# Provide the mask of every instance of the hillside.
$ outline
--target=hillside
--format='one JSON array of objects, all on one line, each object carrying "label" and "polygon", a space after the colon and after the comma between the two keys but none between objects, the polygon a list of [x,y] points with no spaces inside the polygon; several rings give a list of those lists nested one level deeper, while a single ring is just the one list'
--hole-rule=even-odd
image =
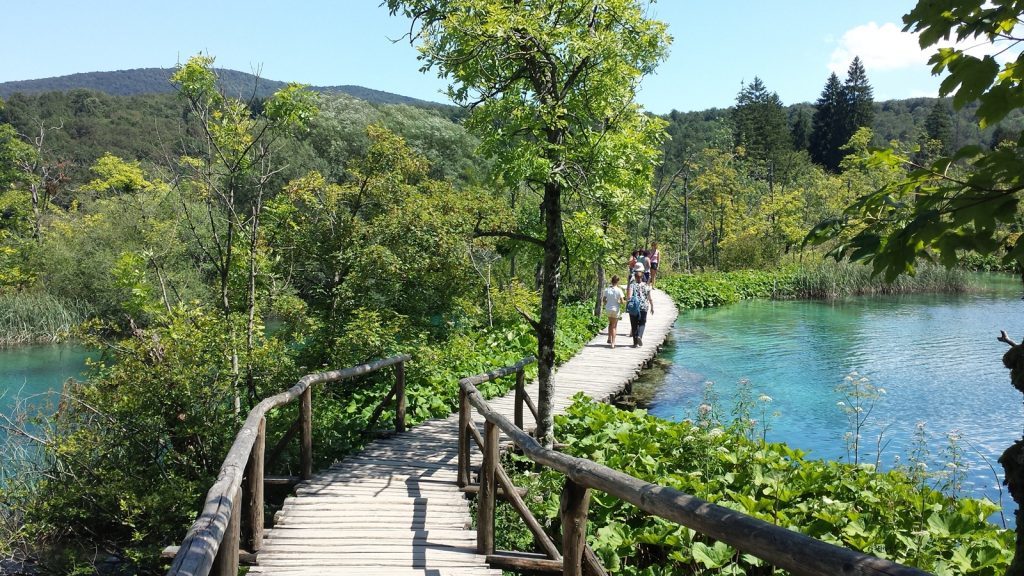
[{"label": "hillside", "polygon": [[[77,89],[85,89],[117,96],[132,96],[168,93],[175,91],[169,80],[174,68],[143,68],[106,72],[88,72],[48,78],[6,82],[0,83],[0,98],[8,99],[13,93],[36,94],[59,91],[64,92]],[[246,99],[250,97],[265,98],[288,83],[258,77],[252,74],[228,69],[218,69],[217,73],[223,90],[226,94]],[[433,109],[454,109],[455,107],[440,103],[427,101],[355,85],[339,85],[335,86],[310,86],[312,90],[327,93],[344,93],[375,104],[402,104]]]}]

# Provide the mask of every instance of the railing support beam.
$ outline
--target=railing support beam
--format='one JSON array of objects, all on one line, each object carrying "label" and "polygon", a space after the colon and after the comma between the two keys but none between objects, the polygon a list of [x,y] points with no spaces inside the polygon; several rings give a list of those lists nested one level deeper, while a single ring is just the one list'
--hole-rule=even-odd
[{"label": "railing support beam", "polygon": [[251,552],[258,552],[262,546],[264,531],[264,489],[266,438],[266,418],[262,418],[260,422],[246,469],[243,494],[246,507],[246,518],[248,529],[247,543]]},{"label": "railing support beam", "polygon": [[239,562],[241,506],[237,505],[241,502],[241,489],[239,486],[234,495],[231,515],[219,546],[210,573],[214,576],[234,576],[238,575]]},{"label": "railing support beam", "polygon": [[395,421],[396,431],[400,433],[406,431],[406,384],[404,362],[399,362],[396,366],[396,416]]},{"label": "railing support beam", "polygon": [[301,476],[303,480],[309,480],[312,476],[313,459],[312,434],[312,392],[311,387],[307,387],[302,393],[300,400],[300,408],[301,460]]},{"label": "railing support beam", "polygon": [[485,423],[483,467],[481,477],[481,485],[478,506],[478,522],[477,545],[478,553],[484,555],[492,554],[494,550],[494,537],[496,494],[496,481],[499,452],[499,430],[496,425],[489,421]]},{"label": "railing support beam", "polygon": [[583,576],[582,562],[586,544],[586,530],[588,510],[591,496],[590,490],[566,478],[560,501],[560,516],[562,527],[563,576]]}]

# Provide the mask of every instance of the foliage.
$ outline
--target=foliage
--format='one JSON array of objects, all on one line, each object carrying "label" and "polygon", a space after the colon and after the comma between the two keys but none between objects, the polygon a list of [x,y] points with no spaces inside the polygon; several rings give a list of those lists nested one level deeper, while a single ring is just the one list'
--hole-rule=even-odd
[{"label": "foliage", "polygon": [[46,230],[40,244],[23,244],[20,250],[25,260],[24,269],[44,291],[53,297],[68,302],[81,302],[112,326],[126,327],[128,316],[140,324],[146,324],[153,309],[165,309],[177,303],[203,297],[207,294],[198,271],[193,265],[187,230],[183,228],[181,198],[163,182],[146,180],[137,163],[128,163],[112,156],[106,156],[97,164],[94,181],[80,191],[82,203],[68,212],[58,213]]},{"label": "foliage", "polygon": [[331,184],[317,172],[289,183],[282,194],[267,205],[267,242],[272,246],[277,274],[288,278],[300,297],[327,320],[325,327],[330,333],[361,310],[384,310],[403,319],[415,330],[430,329],[441,335],[452,323],[461,323],[464,306],[484,295],[480,283],[466,263],[472,227],[480,210],[490,213],[490,218],[498,219],[505,213],[487,194],[473,189],[459,190],[428,176],[429,163],[399,136],[376,124],[368,128],[369,145],[364,156],[350,160],[344,184]]},{"label": "foliage", "polygon": [[[1013,532],[997,528],[985,520],[997,507],[987,500],[955,499],[916,483],[903,471],[878,472],[872,467],[805,459],[805,453],[780,444],[768,444],[750,439],[738,429],[716,425],[703,427],[688,421],[674,423],[654,418],[641,411],[627,412],[580,397],[557,422],[559,438],[565,439],[567,453],[595,461],[647,481],[669,487],[825,541],[858,550],[940,574],[1001,574],[1010,561]],[[610,571],[626,574],[768,574],[772,569],[759,560],[687,528],[648,514],[596,490],[589,509],[588,540]],[[547,470],[519,475],[515,484],[529,488],[528,505],[550,531],[557,532],[558,500],[564,478]],[[518,520],[504,515],[502,526],[509,529],[522,525]],[[519,532],[498,547],[527,539]]]},{"label": "foliage", "polygon": [[[1020,192],[1024,187],[1020,180],[1020,142],[986,151],[978,146],[964,146],[951,156],[941,156],[929,163],[919,164],[891,149],[875,152],[869,161],[876,165],[911,167],[906,178],[866,195],[849,207],[843,217],[824,221],[807,236],[809,241],[818,243],[837,238],[832,254],[871,262],[875,271],[891,279],[902,273],[914,274],[916,260],[923,259],[953,266],[962,252],[1002,253],[1004,263],[1024,263],[1024,245],[1012,231],[1018,225]],[[934,73],[948,73],[940,87],[940,96],[952,95],[955,109],[978,100],[977,121],[982,128],[993,125],[1024,105],[1020,95],[1024,78],[1024,54],[1000,67],[994,55],[974,56],[955,46],[938,48],[931,60]],[[919,33],[921,48],[928,48],[951,36],[959,40],[982,38],[994,44],[1015,44],[1021,40],[1013,36],[1013,25],[1024,10],[1017,1],[1003,0],[988,4],[952,3],[947,7],[921,1],[904,19],[907,29]]]}]

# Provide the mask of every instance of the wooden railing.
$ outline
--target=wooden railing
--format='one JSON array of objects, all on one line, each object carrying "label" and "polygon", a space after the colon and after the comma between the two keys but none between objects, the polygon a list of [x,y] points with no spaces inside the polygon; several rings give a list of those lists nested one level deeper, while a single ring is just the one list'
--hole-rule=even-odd
[{"label": "wooden railing", "polygon": [[[713,504],[671,488],[647,482],[589,460],[573,457],[544,447],[522,429],[520,402],[523,368],[535,359],[527,358],[513,366],[460,380],[459,484],[468,487],[471,477],[470,459],[471,441],[475,442],[484,455],[478,489],[479,496],[477,524],[477,551],[486,555],[493,566],[523,570],[558,572],[573,576],[581,575],[585,567],[588,574],[604,574],[603,569],[585,541],[590,489],[597,489],[627,502],[648,513],[680,524],[797,575],[816,576],[832,575],[923,576],[927,572],[824,542],[724,507]],[[504,433],[532,461],[561,473],[566,477],[560,505],[561,522],[563,529],[561,553],[530,511],[499,461],[499,431]],[[546,558],[511,552],[497,552],[494,548],[494,514],[496,497],[500,494],[507,498],[531,531]],[[477,390],[476,385],[512,374],[517,373],[517,409],[514,423],[492,409]],[[473,407],[485,420],[482,436],[472,418]]]},{"label": "wooden railing", "polygon": [[[234,576],[238,574],[242,510],[246,509],[247,543],[253,553],[261,549],[264,527],[264,466],[266,416],[271,410],[299,399],[300,405],[296,426],[300,437],[300,458],[301,480],[312,477],[313,456],[312,433],[312,385],[358,377],[394,365],[396,374],[395,384],[371,418],[371,427],[386,405],[394,398],[396,409],[396,430],[404,432],[406,405],[404,363],[412,358],[407,355],[400,355],[341,370],[306,375],[286,391],[263,400],[250,411],[223,463],[215,482],[208,492],[202,512],[176,551],[168,576]],[[285,439],[294,435],[288,432]]]}]

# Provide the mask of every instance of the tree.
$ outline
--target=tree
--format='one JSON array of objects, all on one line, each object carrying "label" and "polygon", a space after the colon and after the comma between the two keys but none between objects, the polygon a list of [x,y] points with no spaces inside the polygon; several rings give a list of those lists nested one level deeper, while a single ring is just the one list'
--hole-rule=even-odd
[{"label": "tree", "polygon": [[936,141],[940,143],[939,149],[942,155],[949,155],[953,150],[953,137],[952,112],[945,100],[940,99],[936,101],[925,121],[925,134],[928,140]]},{"label": "tree", "polygon": [[842,85],[834,72],[830,75],[821,95],[816,103],[816,109],[812,122],[812,130],[810,138],[810,149],[812,160],[834,172],[838,171],[840,163],[844,155],[842,149],[859,128],[871,126],[874,116],[873,90],[868,82],[865,70],[859,58],[855,57],[849,66],[846,80]]},{"label": "tree", "polygon": [[[858,199],[841,218],[826,220],[814,228],[806,239],[811,242],[834,241],[833,255],[871,262],[875,271],[891,279],[902,273],[914,273],[916,259],[935,260],[952,267],[963,253],[1002,254],[1004,262],[1024,271],[1024,242],[1019,231],[1021,193],[1024,189],[1024,175],[1019,168],[1024,159],[1024,150],[1018,141],[987,150],[971,145],[923,165],[893,150],[877,152],[870,159],[870,163],[910,169],[906,177]],[[956,46],[938,48],[930,60],[935,74],[947,74],[940,84],[939,97],[953,95],[953,108],[960,109],[974,101],[978,101],[977,117],[981,128],[996,124],[1014,110],[1024,107],[1024,52],[1002,66],[992,54],[975,56]],[[1024,14],[1024,2],[1013,0],[962,3],[922,0],[904,17],[905,31],[917,32],[922,49],[931,47],[951,38],[974,46],[979,38],[989,41],[1000,55],[1024,41],[1024,36],[1015,35],[1015,26]],[[1015,558],[1006,574],[1024,575],[1024,437],[1008,448],[999,459],[1006,473],[1005,483],[1018,506],[1016,513],[1017,539]],[[1024,394],[1024,347],[1002,333],[1000,339],[1012,347],[1002,360],[1011,371],[1011,383]]]},{"label": "tree", "polygon": [[776,92],[769,92],[760,78],[756,77],[751,83],[743,87],[737,96],[736,105],[733,112],[734,134],[734,145],[745,149],[747,157],[766,166],[775,162],[781,154],[792,150],[786,113]]},{"label": "tree", "polygon": [[524,232],[481,231],[485,234],[512,236],[543,249],[540,320],[531,320],[537,332],[540,391],[537,436],[545,445],[553,443],[552,375],[563,248],[563,195],[576,194],[621,198],[623,190],[644,190],[649,184],[650,169],[655,161],[662,122],[642,114],[634,99],[639,80],[665,56],[668,37],[665,24],[645,18],[645,2],[638,0],[538,0],[524,7],[520,0],[387,0],[390,11],[413,19],[409,42],[419,42],[425,69],[433,68],[450,80],[449,97],[472,111],[467,125],[481,138],[481,152],[495,159],[497,178],[510,188],[523,182],[539,193],[544,235],[542,239]]},{"label": "tree", "polygon": [[[207,226],[209,234],[195,234],[195,238],[206,258],[213,266],[219,281],[219,303],[231,335],[235,333],[232,312],[239,308],[246,312],[246,349],[250,354],[254,348],[258,253],[260,245],[260,221],[267,189],[274,176],[282,167],[274,158],[278,138],[292,130],[303,129],[316,111],[311,94],[298,84],[289,84],[263,102],[259,113],[254,113],[246,103],[226,96],[218,90],[212,56],[196,55],[177,69],[170,79],[177,85],[200,135],[200,149],[182,157],[180,164],[185,170],[184,180],[195,195],[205,201],[206,214],[197,220],[185,213],[194,232],[200,226]],[[240,306],[237,297],[233,301],[231,292],[232,280],[241,268],[236,243],[243,246],[247,255],[244,305]],[[247,374],[249,398],[254,402],[256,393],[251,366]],[[233,374],[239,375],[237,353],[232,354]]]},{"label": "tree", "polygon": [[791,122],[790,133],[794,150],[799,151],[807,151],[810,147],[810,140],[812,128],[811,119],[807,111],[801,108],[795,108],[791,114],[791,118],[795,117]]},{"label": "tree", "polygon": [[843,88],[845,103],[843,136],[839,145],[845,145],[849,139],[860,127],[871,127],[874,117],[873,91],[867,79],[866,72],[858,56],[851,62]]},{"label": "tree", "polygon": [[837,170],[842,157],[839,149],[842,143],[840,141],[844,133],[843,114],[845,107],[845,100],[842,86],[837,75],[833,72],[829,77],[821,95],[815,104],[815,110],[812,120],[812,130],[809,141],[811,157],[813,161],[833,171]]}]

